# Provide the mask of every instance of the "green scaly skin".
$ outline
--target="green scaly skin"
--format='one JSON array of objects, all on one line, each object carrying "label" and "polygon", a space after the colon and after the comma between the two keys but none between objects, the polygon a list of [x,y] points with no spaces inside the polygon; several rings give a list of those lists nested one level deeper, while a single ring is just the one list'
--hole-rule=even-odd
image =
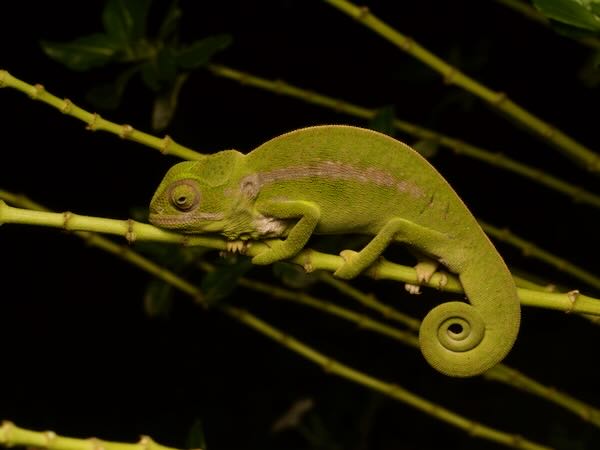
[{"label": "green scaly skin", "polygon": [[373,264],[391,242],[401,242],[420,255],[417,271],[421,279],[428,280],[439,263],[459,276],[470,304],[456,301],[440,304],[427,314],[421,326],[419,336],[421,349],[425,358],[435,369],[449,376],[464,377],[481,374],[502,360],[514,345],[520,325],[520,305],[513,279],[503,260],[459,197],[437,171],[423,158],[408,146],[385,135],[356,127],[331,125],[300,129],[272,139],[246,155],[233,150],[225,150],[198,161],[178,163],[170,169],[155,193],[150,206],[150,222],[157,226],[185,233],[219,233],[232,240],[284,238],[253,258],[253,263],[264,265],[292,257],[304,247],[312,234],[366,234],[374,237],[361,252],[343,252],[345,262],[334,274],[340,278],[351,279]]}]

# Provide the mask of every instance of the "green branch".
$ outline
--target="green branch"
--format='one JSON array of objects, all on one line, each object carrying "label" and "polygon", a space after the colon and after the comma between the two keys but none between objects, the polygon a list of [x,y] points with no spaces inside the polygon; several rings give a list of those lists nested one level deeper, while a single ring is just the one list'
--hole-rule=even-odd
[{"label": "green branch", "polygon": [[[455,152],[515,173],[570,197],[576,202],[587,204],[600,208],[600,196],[548,174],[541,170],[518,162],[498,153],[493,153],[455,138],[449,137],[408,122],[395,119],[394,128],[421,139],[431,140],[451,149]],[[96,114],[87,112],[67,99],[62,100],[49,93],[40,85],[30,85],[16,78],[5,71],[0,70],[0,87],[10,87],[25,93],[34,99],[42,101],[69,115],[74,117],[88,124],[88,130],[104,130],[120,137],[138,142],[160,151],[164,154],[172,154],[188,160],[199,160],[203,155],[180,145],[167,136],[161,139],[134,129],[129,125],[119,125],[102,118]],[[276,80],[272,81],[226,67],[217,65],[208,65],[213,74],[255,87],[296,98],[309,103],[315,104],[357,117],[368,119],[373,118],[378,111],[352,104],[348,102],[319,94]]]},{"label": "green branch", "polygon": [[[188,236],[166,231],[147,224],[140,223],[132,220],[118,220],[78,215],[69,212],[55,213],[10,207],[0,200],[0,225],[4,223],[24,224],[53,227],[74,231],[89,231],[124,236],[130,244],[136,240],[149,240],[172,243],[188,246],[200,246],[223,250],[231,249],[231,242],[217,237]],[[550,293],[519,288],[518,293],[523,305],[532,306],[569,312],[600,315],[600,300],[583,295],[576,291],[564,293]],[[456,276],[437,273],[426,283],[419,283],[414,268],[391,263],[382,258],[365,272],[365,275],[377,279],[386,279],[422,285],[457,293],[463,293],[461,284]],[[335,271],[345,262],[341,256],[326,254],[309,249],[305,249],[289,261],[302,267],[308,272],[319,270]],[[259,242],[250,242],[245,252],[251,257],[264,251],[266,244]]]},{"label": "green branch", "polygon": [[[520,436],[503,432],[471,420],[416,395],[398,385],[385,382],[342,364],[328,357],[277,329],[246,311],[229,306],[219,308],[230,316],[310,360],[322,365],[327,372],[332,373],[366,387],[380,392],[394,399],[407,404],[431,416],[470,433],[471,435],[521,449],[534,450],[553,450],[549,448],[525,439]],[[154,263],[139,255],[127,247],[120,246],[101,236],[76,230],[77,235],[87,240],[89,244],[99,247],[144,270],[155,267]],[[201,303],[202,295],[200,290],[183,279],[172,285]],[[24,198],[0,190],[0,197],[14,200],[31,208],[42,208],[38,205]],[[169,283],[178,278],[177,275],[165,269],[149,271],[154,275]],[[77,446],[68,448],[52,448],[49,450],[80,450]],[[3,210],[7,205],[0,203],[0,225]],[[2,432],[6,436],[6,429],[0,429],[0,444],[2,444]],[[15,437],[8,437],[5,442],[16,443]],[[86,447],[81,450],[99,450]],[[133,449],[109,449],[113,450],[135,450]],[[153,448],[149,450],[166,450]],[[8,423],[8,431],[12,424]],[[38,447],[45,448],[44,444]]]},{"label": "green branch", "polygon": [[[548,387],[537,381],[504,364],[500,363],[482,375],[485,379],[503,383],[559,405],[596,426],[600,428],[600,410],[552,387]],[[400,331],[370,319],[363,319],[362,315],[357,315],[353,317],[347,313],[338,315],[337,307],[330,307],[329,302],[322,301],[323,305],[318,305],[318,299],[304,295],[292,299],[292,293],[287,295],[276,291],[275,296],[303,304],[354,322],[360,327],[374,331],[413,347],[418,347],[418,340],[413,333]],[[421,322],[381,302],[373,295],[364,293],[345,282],[337,279],[327,273],[320,273],[320,279],[349,297],[370,308],[381,313],[386,317],[404,324],[414,332],[418,332]],[[591,316],[595,318],[600,319],[600,316]]]},{"label": "green branch", "polygon": [[26,94],[32,99],[41,101],[57,109],[62,113],[74,117],[87,124],[86,129],[93,131],[102,130],[116,135],[124,139],[130,140],[158,150],[164,154],[172,154],[188,160],[196,160],[201,159],[203,155],[177,143],[167,136],[161,139],[135,129],[130,124],[119,125],[102,118],[96,113],[91,113],[79,107],[68,99],[61,99],[47,92],[41,84],[31,85],[16,78],[4,70],[0,70],[0,87],[9,87],[20,91]]},{"label": "green branch", "polygon": [[32,449],[59,450],[177,450],[175,448],[164,446],[155,442],[148,436],[142,436],[139,442],[134,444],[105,441],[94,438],[86,439],[82,439],[60,436],[52,431],[37,432],[18,427],[9,421],[4,421],[0,426],[0,445],[7,447],[17,446]]},{"label": "green branch", "polygon": [[507,243],[521,250],[524,255],[543,261],[556,268],[575,277],[591,286],[600,289],[600,277],[599,277],[564,259],[556,256],[547,251],[516,235],[506,229],[501,229],[485,222],[479,221],[485,232],[496,240]]},{"label": "green branch", "polygon": [[[392,122],[396,129],[419,139],[430,140],[450,149],[457,153],[514,173],[553,190],[570,197],[576,202],[584,203],[600,208],[600,196],[588,191],[583,188],[546,173],[542,170],[516,161],[500,153],[493,153],[480,147],[469,144],[459,139],[443,135],[426,128],[404,121],[396,119]],[[324,107],[338,112],[365,119],[371,119],[376,115],[377,110],[364,107],[298,87],[279,80],[270,80],[224,66],[212,64],[207,67],[215,75],[236,81],[242,84],[298,99],[302,101]]]},{"label": "green branch", "polygon": [[522,124],[528,130],[555,145],[557,149],[581,166],[594,173],[600,173],[600,155],[576,141],[561,131],[526,110],[508,98],[504,92],[496,92],[464,74],[457,68],[452,66],[420,45],[412,39],[404,35],[371,13],[367,7],[359,7],[346,0],[324,0],[328,3],[359,22],[442,75],[445,83],[458,86],[482,99],[495,108]]}]

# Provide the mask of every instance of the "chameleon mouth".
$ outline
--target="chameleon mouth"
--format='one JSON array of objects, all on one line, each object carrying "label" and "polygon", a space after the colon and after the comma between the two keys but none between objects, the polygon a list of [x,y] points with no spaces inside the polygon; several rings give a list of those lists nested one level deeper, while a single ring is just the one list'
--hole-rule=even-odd
[{"label": "chameleon mouth", "polygon": [[150,213],[149,216],[149,221],[151,224],[159,227],[175,229],[185,228],[185,231],[201,231],[204,227],[212,222],[218,221],[224,219],[224,214],[220,213],[195,213],[191,212],[186,214],[172,214]]}]

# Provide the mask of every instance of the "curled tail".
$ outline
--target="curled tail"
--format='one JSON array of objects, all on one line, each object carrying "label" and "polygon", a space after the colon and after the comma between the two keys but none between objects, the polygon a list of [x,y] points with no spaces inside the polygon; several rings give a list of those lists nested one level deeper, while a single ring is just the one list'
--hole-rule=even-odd
[{"label": "curled tail", "polygon": [[498,363],[507,355],[516,340],[520,323],[520,303],[512,276],[499,255],[494,251],[472,261],[470,265],[460,272],[459,277],[470,304],[454,301],[441,304],[431,310],[424,319],[420,327],[419,336],[421,350],[426,360],[437,370],[448,376],[465,377],[479,375]]}]

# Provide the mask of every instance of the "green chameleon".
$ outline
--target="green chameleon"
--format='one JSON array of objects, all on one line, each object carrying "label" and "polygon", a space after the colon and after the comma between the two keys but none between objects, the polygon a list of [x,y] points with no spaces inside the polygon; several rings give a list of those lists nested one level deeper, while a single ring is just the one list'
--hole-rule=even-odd
[{"label": "green chameleon", "polygon": [[514,282],[503,260],[462,201],[440,174],[422,157],[408,146],[388,136],[369,130],[348,126],[331,125],[311,127],[294,131],[272,139],[246,155],[234,150],[225,150],[196,161],[181,162],[170,168],[150,203],[150,222],[157,226],[185,233],[218,233],[231,240],[264,240],[286,238],[268,242],[269,248],[252,258],[254,264],[265,265],[292,257],[302,250],[312,234],[361,234],[374,236],[360,252],[342,251],[344,262],[333,275],[345,279],[354,278],[375,262],[392,241],[404,243],[417,255],[418,263],[415,267],[419,281],[428,281],[440,264],[458,275],[470,303],[452,301],[438,305],[427,314],[420,327],[419,340],[423,355],[434,368],[448,376],[465,377],[481,374],[502,360],[514,345],[520,325],[520,304]]}]

